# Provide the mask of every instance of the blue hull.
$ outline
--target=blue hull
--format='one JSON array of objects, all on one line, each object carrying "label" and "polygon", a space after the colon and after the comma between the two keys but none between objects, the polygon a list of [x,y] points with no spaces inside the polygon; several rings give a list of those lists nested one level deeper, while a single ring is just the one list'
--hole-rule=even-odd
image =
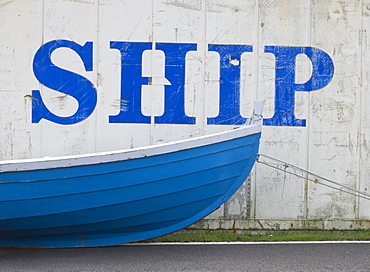
[{"label": "blue hull", "polygon": [[2,171],[0,166],[0,246],[35,247],[76,247],[112,245],[153,238],[179,230],[196,222],[216,209],[230,198],[248,176],[254,164],[259,145],[260,132],[240,137],[194,147],[190,147],[161,154],[145,155],[134,158],[127,158],[117,161],[105,161],[98,163],[75,164],[65,165],[70,159],[62,161],[62,167],[35,167],[41,163],[31,161],[35,165],[29,169],[21,169],[26,163],[18,163],[15,170]]}]

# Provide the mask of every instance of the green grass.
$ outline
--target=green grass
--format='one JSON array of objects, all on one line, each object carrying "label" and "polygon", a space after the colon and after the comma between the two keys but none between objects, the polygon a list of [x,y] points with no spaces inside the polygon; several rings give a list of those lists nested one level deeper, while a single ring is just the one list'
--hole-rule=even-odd
[{"label": "green grass", "polygon": [[370,230],[348,231],[272,231],[268,232],[264,231],[247,232],[241,233],[236,233],[224,231],[196,231],[198,232],[184,230],[172,234],[149,240],[147,242],[230,242],[234,241],[255,242],[259,242],[264,241],[268,242],[279,241],[363,241],[370,240]]}]

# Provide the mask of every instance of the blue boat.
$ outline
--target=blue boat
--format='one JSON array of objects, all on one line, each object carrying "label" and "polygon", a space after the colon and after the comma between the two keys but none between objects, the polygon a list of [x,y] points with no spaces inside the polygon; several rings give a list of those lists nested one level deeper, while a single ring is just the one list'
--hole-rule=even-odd
[{"label": "blue boat", "polygon": [[261,115],[263,102],[256,102],[254,113],[247,124],[229,131],[158,145],[121,151],[52,158],[4,161],[0,162],[0,246],[33,247],[84,247],[113,245],[153,238],[177,231],[196,222],[212,212],[229,199],[249,175],[258,152],[261,133]]}]

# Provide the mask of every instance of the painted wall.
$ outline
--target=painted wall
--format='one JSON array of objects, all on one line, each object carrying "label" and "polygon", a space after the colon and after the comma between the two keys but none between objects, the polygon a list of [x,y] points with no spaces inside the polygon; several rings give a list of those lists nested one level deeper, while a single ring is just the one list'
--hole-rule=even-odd
[{"label": "painted wall", "polygon": [[[283,0],[73,0],[0,0],[0,160],[87,153],[136,147],[182,139],[229,129],[248,120],[254,100],[266,99],[261,153],[274,157],[358,190],[367,191],[370,185],[370,174],[368,150],[370,146],[368,96],[370,68],[369,28],[370,0],[325,1]],[[365,228],[369,226],[370,202],[258,164],[248,180],[228,203],[193,228]]]}]

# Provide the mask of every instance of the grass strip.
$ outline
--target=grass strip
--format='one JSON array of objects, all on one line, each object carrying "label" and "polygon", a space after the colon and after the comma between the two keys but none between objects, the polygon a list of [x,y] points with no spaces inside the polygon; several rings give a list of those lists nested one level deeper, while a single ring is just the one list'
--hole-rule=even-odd
[{"label": "grass strip", "polygon": [[192,231],[182,230],[168,235],[149,240],[146,242],[230,242],[235,241],[256,242],[260,242],[264,241],[268,242],[287,241],[366,241],[370,240],[370,230],[346,231],[311,230],[309,231],[265,231],[243,232],[237,233],[225,231]]}]

